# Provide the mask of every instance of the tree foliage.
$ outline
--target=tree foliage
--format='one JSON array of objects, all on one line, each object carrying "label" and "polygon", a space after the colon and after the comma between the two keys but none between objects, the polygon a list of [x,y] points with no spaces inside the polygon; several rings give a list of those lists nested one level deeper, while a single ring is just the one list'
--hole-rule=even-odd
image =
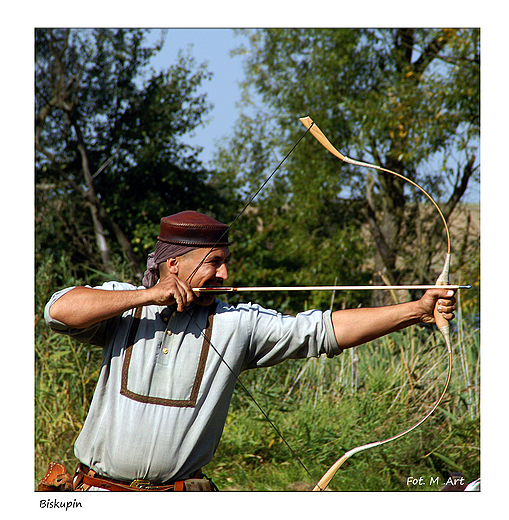
[{"label": "tree foliage", "polygon": [[201,83],[210,77],[203,65],[198,67],[190,56],[183,55],[166,70],[156,72],[148,68],[150,59],[162,47],[162,41],[151,47],[143,44],[146,31],[121,29],[59,30],[39,29],[35,33],[36,55],[35,73],[36,87],[35,104],[36,116],[36,251],[37,267],[58,266],[63,255],[83,279],[92,270],[110,273],[126,258],[132,275],[140,276],[148,252],[155,244],[160,217],[187,209],[201,209],[214,215],[221,210],[221,198],[207,183],[208,176],[199,159],[199,150],[184,143],[183,137],[201,123],[210,108],[204,96],[196,93]]},{"label": "tree foliage", "polygon": [[[468,187],[479,181],[479,72],[480,62],[479,31],[474,29],[269,29],[249,31],[249,47],[237,50],[245,55],[247,64],[246,102],[253,93],[262,98],[265,108],[252,117],[244,116],[239,122],[237,134],[219,156],[225,177],[242,186],[257,185],[261,169],[271,170],[274,150],[288,151],[303,132],[297,119],[308,114],[342,153],[357,159],[377,164],[402,174],[422,186],[438,201],[447,220],[451,222]],[[287,239],[285,248],[291,255],[305,251],[288,277],[313,265],[317,272],[308,272],[310,278],[332,284],[336,275],[341,282],[359,283],[367,276],[375,282],[414,283],[434,282],[437,268],[443,261],[445,237],[440,220],[421,193],[396,177],[342,164],[308,136],[294,151],[273,183],[273,189],[264,191],[255,204],[264,228]],[[273,253],[267,243],[265,250],[268,262]],[[477,237],[471,237],[470,249],[477,246]],[[364,264],[362,273],[358,268],[359,261]],[[369,246],[375,251],[374,261]]]}]

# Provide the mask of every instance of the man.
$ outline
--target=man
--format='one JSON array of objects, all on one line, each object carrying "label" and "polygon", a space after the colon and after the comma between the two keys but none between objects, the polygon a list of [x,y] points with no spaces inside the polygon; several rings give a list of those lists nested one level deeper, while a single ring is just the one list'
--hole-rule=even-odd
[{"label": "man", "polygon": [[435,304],[447,320],[453,319],[454,303],[453,291],[437,289],[428,290],[420,300],[393,306],[322,312],[315,309],[289,317],[253,304],[240,304],[234,307],[216,300],[213,295],[195,293],[192,288],[207,286],[220,287],[228,277],[227,262],[229,258],[228,226],[198,212],[187,211],[163,218],[155,252],[150,254],[142,288],[114,281],[97,288],[85,287],[69,288],[54,294],[45,308],[45,318],[52,329],[82,341],[103,347],[103,362],[96,390],[87,419],[75,445],[75,454],[81,462],[75,477],[75,487],[82,489],[210,489],[200,469],[212,459],[221,437],[237,375],[247,369],[274,365],[286,359],[339,355],[344,350],[416,323],[432,322]]}]

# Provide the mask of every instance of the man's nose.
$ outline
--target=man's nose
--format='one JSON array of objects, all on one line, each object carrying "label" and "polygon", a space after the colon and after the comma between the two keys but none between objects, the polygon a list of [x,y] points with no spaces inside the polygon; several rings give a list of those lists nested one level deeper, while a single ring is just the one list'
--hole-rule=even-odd
[{"label": "man's nose", "polygon": [[221,279],[224,280],[228,279],[228,272],[227,267],[225,263],[221,264],[221,265],[216,272],[216,277]]}]

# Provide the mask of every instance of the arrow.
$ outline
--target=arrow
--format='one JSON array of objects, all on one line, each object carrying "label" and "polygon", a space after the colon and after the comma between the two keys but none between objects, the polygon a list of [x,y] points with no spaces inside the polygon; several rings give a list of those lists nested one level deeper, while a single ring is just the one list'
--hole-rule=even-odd
[{"label": "arrow", "polygon": [[426,290],[435,288],[456,290],[465,289],[470,289],[472,285],[387,285],[377,286],[373,285],[363,286],[339,286],[334,285],[330,286],[302,286],[246,287],[204,287],[192,288],[193,292],[219,294],[233,292],[258,292],[281,291],[303,291],[307,290],[314,291],[344,291],[367,290]]}]

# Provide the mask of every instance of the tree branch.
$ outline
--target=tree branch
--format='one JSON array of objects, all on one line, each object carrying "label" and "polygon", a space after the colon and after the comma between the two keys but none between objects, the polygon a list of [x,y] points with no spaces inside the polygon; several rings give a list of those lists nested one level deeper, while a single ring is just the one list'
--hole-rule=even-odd
[{"label": "tree branch", "polygon": [[115,234],[117,240],[124,251],[136,276],[141,277],[142,273],[139,260],[132,249],[131,243],[118,225],[111,219],[98,198],[93,191],[86,190],[73,179],[69,176],[56,160],[52,154],[37,144],[38,151],[44,155],[50,162],[51,168],[59,174],[68,184],[75,191],[93,207],[98,219]]},{"label": "tree branch", "polygon": [[441,34],[437,36],[431,41],[428,44],[421,54],[417,61],[413,65],[413,69],[419,79],[428,66],[434,59],[438,58],[441,51],[448,43],[455,32],[450,30],[443,30]]}]

